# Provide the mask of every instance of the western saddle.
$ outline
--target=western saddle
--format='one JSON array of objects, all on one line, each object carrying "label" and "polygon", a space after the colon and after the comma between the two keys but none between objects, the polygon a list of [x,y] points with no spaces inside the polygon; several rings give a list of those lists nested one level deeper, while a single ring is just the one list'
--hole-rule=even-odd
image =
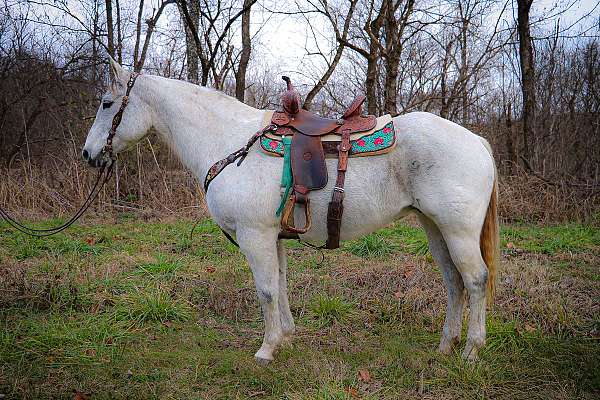
[{"label": "western saddle", "polygon": [[[350,135],[373,130],[378,122],[374,115],[362,116],[362,105],[366,99],[362,94],[354,100],[340,119],[323,118],[301,108],[300,97],[289,77],[284,76],[288,89],[283,93],[281,108],[274,113],[271,119],[271,125],[277,128],[271,134],[284,137],[289,135],[292,139],[290,153],[293,182],[292,192],[283,209],[281,224],[283,237],[296,237],[309,231],[311,224],[310,200],[308,196],[310,191],[324,188],[328,181],[328,176],[322,137],[326,135],[338,135],[341,139],[337,145],[338,171],[331,201],[328,206],[327,223],[328,238],[325,247],[329,249],[339,248],[341,220],[343,212],[344,184],[349,152],[351,148]],[[294,210],[296,205],[304,207],[305,221],[304,227],[296,227],[294,221]],[[333,149],[328,149],[328,154]]]}]

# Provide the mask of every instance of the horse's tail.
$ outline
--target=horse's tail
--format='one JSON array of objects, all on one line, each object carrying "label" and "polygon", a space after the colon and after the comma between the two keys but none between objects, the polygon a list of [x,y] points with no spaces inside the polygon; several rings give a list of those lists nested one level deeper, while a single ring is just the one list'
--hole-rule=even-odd
[{"label": "horse's tail", "polygon": [[497,268],[499,261],[500,246],[499,233],[499,225],[497,208],[498,204],[498,174],[495,165],[491,148],[488,142],[484,139],[481,139],[492,157],[494,164],[494,180],[493,187],[487,211],[480,235],[480,248],[483,258],[488,270],[488,275],[487,288],[486,292],[488,305],[492,305],[495,293],[495,287]]}]

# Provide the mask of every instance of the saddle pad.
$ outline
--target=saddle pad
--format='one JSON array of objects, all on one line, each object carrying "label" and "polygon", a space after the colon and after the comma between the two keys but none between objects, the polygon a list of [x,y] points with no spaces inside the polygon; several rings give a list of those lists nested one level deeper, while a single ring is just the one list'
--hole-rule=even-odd
[{"label": "saddle pad", "polygon": [[[351,144],[350,157],[378,155],[387,153],[395,147],[396,137],[392,118],[389,114],[377,118],[377,124],[374,129],[366,132],[357,133],[350,135]],[[261,150],[268,155],[274,156],[283,157],[284,153],[283,144],[280,136],[269,134],[265,134],[260,140]],[[326,157],[331,158],[336,158],[338,154],[337,146],[341,139],[341,136],[334,134],[322,136],[321,138]]]}]

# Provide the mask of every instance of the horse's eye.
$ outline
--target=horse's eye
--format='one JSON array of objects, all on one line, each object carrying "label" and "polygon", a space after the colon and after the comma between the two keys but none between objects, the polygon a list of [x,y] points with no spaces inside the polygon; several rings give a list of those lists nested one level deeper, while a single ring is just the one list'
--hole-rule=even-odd
[{"label": "horse's eye", "polygon": [[112,101],[105,101],[102,103],[103,109],[107,109],[111,107],[114,102]]}]

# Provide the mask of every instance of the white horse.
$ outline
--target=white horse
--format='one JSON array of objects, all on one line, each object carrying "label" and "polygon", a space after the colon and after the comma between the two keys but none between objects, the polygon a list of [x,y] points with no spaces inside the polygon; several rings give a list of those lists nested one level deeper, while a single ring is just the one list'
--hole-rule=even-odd
[{"label": "white horse", "polygon": [[[470,306],[467,339],[463,357],[473,360],[485,342],[486,293],[491,299],[498,253],[497,190],[495,165],[489,144],[482,138],[449,121],[426,112],[415,112],[393,118],[398,143],[392,152],[379,156],[350,158],[346,177],[341,240],[353,239],[382,228],[410,212],[416,213],[427,234],[430,251],[442,271],[448,295],[447,313],[439,347],[440,352],[449,353],[460,340],[466,289]],[[280,182],[283,159],[264,155],[255,144],[241,167],[229,166],[213,181],[206,195],[206,202],[212,218],[222,229],[235,237],[252,270],[265,324],[264,341],[254,357],[262,364],[272,360],[276,349],[294,334],[295,327],[288,300],[286,250],[278,237],[280,222],[275,213],[280,201]],[[125,150],[146,136],[152,127],[173,149],[201,183],[213,163],[243,146],[252,134],[262,128],[267,111],[253,108],[217,91],[184,82],[151,75],[140,75],[136,82],[113,143],[115,153]],[[84,146],[83,157],[92,165],[102,165],[101,155],[113,117],[119,108],[130,74],[111,59],[111,67],[114,78],[110,91],[105,94]],[[331,179],[324,190],[310,192],[313,226],[301,239],[309,241],[323,241],[327,238],[326,213],[335,179]],[[336,176],[336,159],[327,161],[329,176]],[[296,220],[302,220],[302,213],[297,209]]]}]

